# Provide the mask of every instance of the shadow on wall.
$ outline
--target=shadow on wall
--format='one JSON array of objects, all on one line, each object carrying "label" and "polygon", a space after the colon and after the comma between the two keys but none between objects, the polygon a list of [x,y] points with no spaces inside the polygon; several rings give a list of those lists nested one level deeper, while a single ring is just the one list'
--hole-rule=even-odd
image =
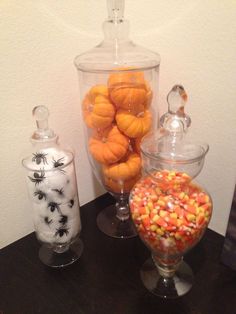
[{"label": "shadow on wall", "polygon": [[102,184],[99,183],[98,180],[94,174],[93,172],[92,175],[92,179],[94,192],[97,197],[105,193],[106,193],[106,190],[103,188]]}]

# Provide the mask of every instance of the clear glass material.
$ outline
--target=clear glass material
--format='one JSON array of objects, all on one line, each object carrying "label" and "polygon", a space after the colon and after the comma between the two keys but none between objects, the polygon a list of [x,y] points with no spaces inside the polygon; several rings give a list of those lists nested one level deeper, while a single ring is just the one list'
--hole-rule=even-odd
[{"label": "clear glass material", "polygon": [[124,6],[124,1],[118,0],[108,0],[108,17],[103,26],[105,37],[101,44],[89,51],[75,58],[75,64],[79,74],[82,113],[83,117],[87,151],[92,168],[98,180],[116,199],[116,205],[105,209],[97,216],[97,224],[104,233],[112,237],[127,238],[135,236],[136,232],[130,220],[128,200],[130,190],[134,184],[140,177],[141,169],[140,142],[144,135],[157,127],[157,103],[159,68],[160,60],[159,55],[134,44],[129,38],[129,23],[123,18]]},{"label": "clear glass material", "polygon": [[38,239],[42,244],[39,252],[39,256],[42,262],[51,267],[63,267],[71,264],[79,258],[83,249],[83,244],[79,237],[81,226],[79,204],[73,158],[73,154],[69,151],[61,149],[57,142],[57,137],[52,130],[49,129],[47,121],[48,115],[48,111],[46,107],[42,106],[34,107],[33,113],[35,117],[38,128],[34,133],[31,139],[33,146],[33,150],[32,154],[23,160],[22,163],[26,172],[26,179],[29,197],[33,212],[33,219],[36,235]]},{"label": "clear glass material", "polygon": [[[134,186],[130,195],[130,207],[133,220],[139,236],[152,253],[152,259],[146,261],[141,270],[141,277],[145,286],[154,294],[166,298],[175,298],[186,294],[191,288],[193,281],[193,275],[189,266],[183,262],[183,255],[200,241],[209,223],[212,211],[212,199],[206,190],[193,180],[200,172],[204,163],[205,156],[209,148],[207,144],[196,144],[186,141],[185,134],[189,120],[183,115],[183,109],[180,115],[176,112],[165,115],[162,129],[144,139],[141,144],[143,164],[143,176]],[[172,100],[168,97],[169,106]],[[171,95],[177,91],[173,89]],[[176,106],[180,105],[178,100]]]}]

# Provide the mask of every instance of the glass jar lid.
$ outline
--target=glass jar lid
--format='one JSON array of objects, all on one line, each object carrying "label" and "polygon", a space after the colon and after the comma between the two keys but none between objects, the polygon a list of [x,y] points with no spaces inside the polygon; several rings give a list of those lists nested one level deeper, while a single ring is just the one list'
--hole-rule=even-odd
[{"label": "glass jar lid", "polygon": [[206,155],[209,149],[209,145],[204,143],[194,143],[189,136],[185,136],[191,123],[191,119],[184,111],[184,107],[187,101],[187,95],[182,85],[175,85],[169,93],[167,97],[168,107],[168,112],[163,115],[160,120],[161,127],[159,130],[148,135],[144,138],[141,144],[141,151],[144,162],[144,166],[148,172],[159,169],[165,169],[188,172],[193,178],[201,171],[203,164],[205,155]]},{"label": "glass jar lid", "polygon": [[110,72],[119,71],[121,67],[122,69],[127,67],[129,72],[131,67],[135,70],[145,70],[154,68],[159,66],[160,62],[160,55],[135,44],[129,39],[129,22],[124,19],[124,0],[107,0],[108,15],[108,19],[103,23],[104,39],[100,44],[89,51],[76,57],[75,60],[75,64],[78,70],[86,72],[98,73],[103,72]]},{"label": "glass jar lid", "polygon": [[48,124],[49,110],[44,106],[38,106],[33,109],[32,114],[36,121],[37,129],[33,133],[30,139],[33,145],[33,150],[31,155],[23,159],[22,163],[25,168],[31,171],[35,171],[40,173],[50,171],[59,171],[63,172],[63,168],[69,165],[73,160],[73,155],[70,151],[62,149],[57,143],[58,137],[53,130],[49,128]]}]

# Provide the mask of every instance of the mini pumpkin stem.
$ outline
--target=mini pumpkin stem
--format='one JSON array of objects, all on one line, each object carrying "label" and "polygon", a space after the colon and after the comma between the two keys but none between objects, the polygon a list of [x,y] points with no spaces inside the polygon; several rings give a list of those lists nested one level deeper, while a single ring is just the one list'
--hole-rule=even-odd
[{"label": "mini pumpkin stem", "polygon": [[139,119],[141,116],[141,119],[144,115],[144,111],[140,112],[136,115]]},{"label": "mini pumpkin stem", "polygon": [[116,216],[119,220],[123,221],[128,220],[130,215],[129,214],[128,196],[124,195],[125,194],[120,194],[119,197],[116,198],[116,209],[117,211]]}]

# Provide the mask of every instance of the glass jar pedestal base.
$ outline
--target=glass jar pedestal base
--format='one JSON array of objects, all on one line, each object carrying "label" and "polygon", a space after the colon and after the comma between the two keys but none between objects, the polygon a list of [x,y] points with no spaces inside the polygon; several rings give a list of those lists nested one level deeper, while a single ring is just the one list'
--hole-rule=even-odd
[{"label": "glass jar pedestal base", "polygon": [[157,296],[168,299],[178,298],[186,294],[192,288],[194,278],[193,273],[190,267],[183,261],[181,261],[175,272],[173,270],[173,275],[164,277],[160,275],[160,272],[154,262],[152,258],[149,258],[143,265],[140,272],[141,278],[144,285],[150,292]]},{"label": "glass jar pedestal base", "polygon": [[100,212],[97,217],[97,223],[98,227],[102,232],[111,237],[116,238],[121,238],[125,239],[130,238],[137,236],[137,233],[133,224],[133,223],[130,218],[129,214],[123,219],[119,218],[117,214],[118,212],[115,204],[107,207]]},{"label": "glass jar pedestal base", "polygon": [[71,244],[69,244],[65,246],[59,245],[56,247],[48,247],[48,245],[44,244],[43,244],[39,250],[39,257],[43,264],[53,268],[62,268],[68,266],[72,264],[78,260],[82,254],[84,245],[82,241],[78,238]]}]

